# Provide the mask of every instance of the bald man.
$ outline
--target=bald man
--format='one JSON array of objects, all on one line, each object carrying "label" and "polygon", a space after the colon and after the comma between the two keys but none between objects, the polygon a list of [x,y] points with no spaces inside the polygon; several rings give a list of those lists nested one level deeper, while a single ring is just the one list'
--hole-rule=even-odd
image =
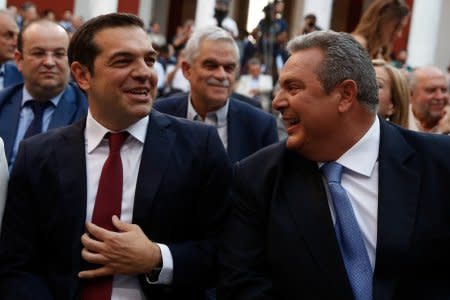
[{"label": "bald man", "polygon": [[76,85],[69,83],[69,68],[67,54],[69,42],[69,35],[60,25],[46,20],[39,20],[31,23],[23,28],[18,37],[17,48],[15,55],[16,63],[24,78],[24,83],[18,84],[5,89],[0,94],[0,137],[4,140],[6,156],[9,166],[13,165],[20,143],[23,139],[48,130],[71,124],[87,114],[87,102],[85,97]]},{"label": "bald man", "polygon": [[443,71],[434,66],[426,66],[416,69],[411,75],[410,85],[411,89],[410,109],[409,118],[409,129],[420,132],[437,133],[441,133],[438,124],[444,113],[444,107],[447,105],[449,97],[448,88],[448,80]]}]

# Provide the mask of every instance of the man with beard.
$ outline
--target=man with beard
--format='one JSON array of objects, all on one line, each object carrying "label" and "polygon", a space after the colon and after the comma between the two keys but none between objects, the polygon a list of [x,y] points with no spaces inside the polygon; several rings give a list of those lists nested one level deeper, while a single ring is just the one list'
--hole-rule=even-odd
[{"label": "man with beard", "polygon": [[234,99],[231,95],[236,78],[239,62],[239,54],[237,46],[234,40],[228,32],[218,27],[205,27],[193,33],[184,50],[185,58],[182,62],[181,67],[184,75],[190,84],[190,93],[165,99],[158,100],[154,106],[156,110],[176,116],[203,122],[215,126],[224,145],[228,152],[231,161],[235,162],[244,158],[260,149],[277,141],[277,130],[275,118],[267,113],[241,101]]},{"label": "man with beard", "polygon": [[411,93],[409,118],[409,129],[422,132],[437,133],[441,133],[438,124],[444,113],[444,108],[447,104],[449,99],[448,88],[448,80],[443,72],[435,66],[426,66],[417,69],[411,74],[410,81]]},{"label": "man with beard", "polygon": [[18,42],[18,49],[15,55],[16,63],[24,78],[24,83],[18,84],[5,89],[0,94],[0,137],[4,139],[6,156],[10,167],[14,162],[20,143],[23,139],[48,130],[71,124],[87,114],[87,102],[85,96],[73,83],[69,83],[69,69],[67,53],[69,42],[69,37],[66,31],[58,24],[45,20],[39,20],[29,24],[19,33]]}]

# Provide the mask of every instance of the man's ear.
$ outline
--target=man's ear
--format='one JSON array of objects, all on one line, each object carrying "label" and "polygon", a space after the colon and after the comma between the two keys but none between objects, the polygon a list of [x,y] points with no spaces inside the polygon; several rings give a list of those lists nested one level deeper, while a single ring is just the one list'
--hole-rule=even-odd
[{"label": "man's ear", "polygon": [[187,61],[183,60],[182,59],[181,65],[181,69],[184,76],[187,80],[189,80],[191,73],[191,66]]},{"label": "man's ear", "polygon": [[22,64],[23,58],[22,53],[17,50],[15,50],[14,55],[14,59],[17,67],[20,72],[22,72]]},{"label": "man's ear", "polygon": [[77,61],[76,61],[71,64],[70,68],[71,68],[72,75],[74,79],[82,90],[86,92],[90,87],[90,78],[92,77],[87,67],[81,64]]},{"label": "man's ear", "polygon": [[356,82],[352,80],[348,79],[342,82],[338,85],[337,90],[340,96],[338,107],[339,112],[345,112],[349,110],[356,101],[357,103],[357,96],[358,88]]}]

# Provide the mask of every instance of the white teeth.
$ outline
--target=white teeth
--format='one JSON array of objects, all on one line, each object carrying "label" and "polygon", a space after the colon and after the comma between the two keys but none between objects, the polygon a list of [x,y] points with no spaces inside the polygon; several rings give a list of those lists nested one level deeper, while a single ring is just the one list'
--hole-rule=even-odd
[{"label": "white teeth", "polygon": [[290,125],[294,125],[300,122],[299,121],[296,117],[295,119],[290,120],[289,123]]},{"label": "white teeth", "polygon": [[131,90],[130,93],[135,94],[143,95],[147,95],[148,92],[145,90]]}]

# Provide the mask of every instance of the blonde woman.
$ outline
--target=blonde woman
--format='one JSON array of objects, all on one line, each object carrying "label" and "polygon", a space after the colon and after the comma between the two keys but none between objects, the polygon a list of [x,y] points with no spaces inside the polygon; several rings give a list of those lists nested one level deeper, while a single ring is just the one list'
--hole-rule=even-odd
[{"label": "blonde woman", "polygon": [[364,13],[352,35],[362,46],[366,48],[369,54],[372,59],[381,58],[388,60],[391,50],[392,43],[399,37],[400,37],[409,15],[409,8],[403,0],[375,0]]},{"label": "blonde woman", "polygon": [[409,89],[405,75],[399,70],[389,64],[386,61],[379,59],[371,61],[374,66],[379,87],[379,103],[378,114],[380,117],[390,121],[404,128],[408,128],[408,119]]}]

